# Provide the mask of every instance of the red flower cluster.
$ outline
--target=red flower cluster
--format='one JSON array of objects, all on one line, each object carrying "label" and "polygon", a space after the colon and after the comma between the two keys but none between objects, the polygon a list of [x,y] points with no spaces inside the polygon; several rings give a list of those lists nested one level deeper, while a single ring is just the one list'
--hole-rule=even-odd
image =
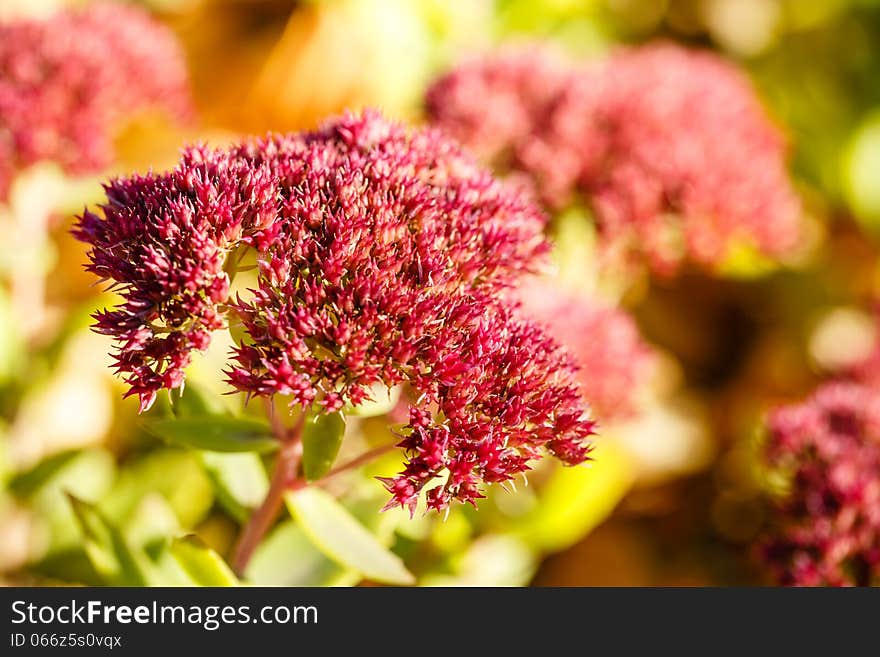
[{"label": "red flower cluster", "polygon": [[524,313],[546,329],[552,337],[567,348],[580,368],[578,378],[584,397],[589,400],[595,415],[601,421],[625,419],[637,412],[637,398],[644,385],[649,381],[656,361],[650,346],[645,343],[633,318],[624,311],[596,300],[562,291],[557,287],[544,282],[530,282],[521,289],[518,295],[522,302]]},{"label": "red flower cluster", "polygon": [[63,11],[46,20],[24,20],[0,24],[0,200],[5,197],[16,171],[39,161],[53,160],[72,173],[95,171],[107,165],[112,158],[112,128],[131,113],[151,108],[164,108],[180,118],[190,113],[187,72],[182,52],[170,31],[155,22],[143,11],[127,5],[97,4],[85,8]]},{"label": "red flower cluster", "polygon": [[686,257],[703,266],[718,265],[737,242],[751,243],[766,255],[777,256],[794,247],[799,235],[800,206],[787,177],[785,140],[763,110],[748,79],[731,65],[713,54],[689,50],[668,43],[622,50],[598,64],[548,76],[548,86],[559,90],[552,99],[549,91],[536,97],[531,84],[550,66],[533,52],[526,53],[513,68],[509,58],[467,65],[437,82],[428,94],[428,112],[434,122],[480,150],[492,140],[468,126],[494,126],[492,103],[500,88],[505,98],[518,96],[525,107],[537,107],[531,125],[500,133],[492,151],[513,153],[506,161],[512,169],[527,174],[548,206],[558,208],[582,198],[591,206],[604,245],[620,255],[645,257],[656,271],[670,274]]},{"label": "red flower cluster", "polygon": [[[98,329],[118,338],[118,366],[146,409],[159,389],[179,387],[191,350],[203,348],[227,311],[230,322],[240,322],[246,332],[227,371],[232,386],[253,396],[285,395],[304,407],[316,403],[325,413],[365,401],[373,384],[408,384],[418,396],[402,445],[411,457],[404,473],[386,483],[396,503],[413,508],[420,489],[446,469],[449,479],[429,493],[430,506],[440,509],[452,499],[471,502],[480,496],[479,483],[510,479],[544,448],[570,464],[585,460],[593,424],[586,417],[570,359],[544,332],[515,318],[498,293],[530,269],[548,246],[541,235],[546,217],[516,191],[501,184],[436,131],[408,131],[373,114],[334,120],[318,132],[252,140],[226,151],[190,150],[175,171],[111,183],[102,216],[86,212],[78,228],[78,237],[93,245],[90,270],[123,286],[124,306],[98,315]],[[257,250],[258,288],[231,299],[225,261],[241,244]]]},{"label": "red flower cluster", "polygon": [[278,183],[266,169],[255,168],[220,153],[198,148],[187,150],[177,168],[170,172],[114,180],[105,186],[108,201],[101,207],[103,216],[86,211],[73,232],[77,238],[91,245],[89,270],[121,290],[125,302],[117,308],[96,313],[96,331],[115,337],[120,350],[115,355],[117,369],[130,386],[128,395],[139,395],[142,412],[151,406],[159,390],[179,387],[183,382],[183,369],[189,364],[191,351],[205,349],[210,341],[210,332],[225,326],[220,307],[228,302],[230,279],[224,268],[229,252],[242,244],[263,248],[276,232]]},{"label": "red flower cluster", "polygon": [[769,466],[783,474],[790,483],[786,492],[778,501],[777,524],[760,546],[760,553],[778,581],[786,585],[866,585],[880,583],[880,396],[870,388],[848,383],[832,383],[822,386],[806,403],[776,410],[770,418],[765,457]]}]

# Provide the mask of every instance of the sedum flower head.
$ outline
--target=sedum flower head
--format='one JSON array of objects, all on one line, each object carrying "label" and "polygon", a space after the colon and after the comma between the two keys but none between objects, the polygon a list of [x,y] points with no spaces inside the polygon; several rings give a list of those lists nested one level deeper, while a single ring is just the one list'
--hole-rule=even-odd
[{"label": "sedum flower head", "polygon": [[189,113],[188,79],[182,51],[169,30],[155,22],[142,10],[126,5],[100,3],[83,8],[62,11],[45,20],[22,20],[0,24],[0,199],[6,196],[15,171],[40,161],[49,160],[59,163],[69,173],[83,173],[97,170],[107,165],[112,158],[113,128],[131,113],[159,107],[181,117]]},{"label": "sedum flower head", "polygon": [[425,109],[432,123],[449,133],[482,159],[505,171],[520,167],[519,155],[536,137],[552,106],[572,77],[571,65],[556,51],[534,45],[511,48],[467,60],[450,72],[437,79],[428,89],[425,100]]},{"label": "sedum flower head", "polygon": [[[176,169],[162,175],[138,176],[111,182],[101,214],[87,212],[79,224],[77,236],[92,245],[90,270],[122,287],[123,306],[98,314],[97,329],[117,338],[117,365],[145,410],[160,389],[180,387],[191,351],[205,348],[212,332],[228,323],[241,326],[243,333],[227,369],[229,384],[251,396],[285,395],[293,403],[330,413],[366,401],[374,385],[407,385],[416,399],[401,444],[410,456],[405,473],[386,482],[395,503],[413,508],[420,490],[441,473],[449,476],[428,497],[432,507],[441,508],[451,500],[475,501],[481,483],[508,480],[544,449],[573,464],[586,458],[592,426],[575,382],[575,368],[559,346],[533,325],[518,320],[499,294],[532,268],[548,247],[542,236],[546,217],[517,191],[498,182],[437,131],[409,131],[370,113],[333,120],[318,132],[252,139],[227,150],[189,149]],[[242,246],[257,252],[258,280],[255,288],[232,296],[228,272]]]},{"label": "sedum flower head", "polygon": [[606,304],[601,301],[563,291],[551,283],[536,279],[523,286],[518,295],[522,302],[524,313],[546,329],[551,336],[567,348],[579,367],[578,380],[585,398],[589,399],[595,415],[603,422],[626,419],[637,412],[639,397],[650,380],[656,363],[655,354],[641,336],[635,320],[626,311]]},{"label": "sedum flower head", "polygon": [[496,94],[523,99],[534,98],[530,88],[546,64],[524,52],[517,75],[493,77],[489,72],[505,66],[511,55],[481,64],[483,87],[467,96],[448,81],[478,77],[468,65],[437,83],[429,93],[429,113],[434,121],[483,153],[482,144],[492,143],[491,155],[500,152],[515,154],[506,160],[513,170],[528,177],[547,206],[558,209],[583,198],[592,210],[605,250],[624,259],[643,258],[659,273],[673,272],[685,258],[709,268],[723,263],[733,247],[746,242],[767,256],[780,256],[794,247],[799,237],[800,206],[787,175],[784,136],[769,119],[746,76],[718,56],[664,43],[621,50],[597,63],[548,78],[554,91],[542,95],[527,127],[522,120],[516,130],[497,131],[495,142],[476,129],[463,129],[459,117],[469,116],[467,124],[492,130],[495,120],[484,102]]},{"label": "sedum flower head", "polygon": [[787,489],[779,499],[775,526],[760,546],[760,554],[780,583],[790,585],[866,585],[880,581],[880,396],[871,389],[852,383],[831,383],[823,386],[805,403],[776,410],[770,417],[764,456],[770,468],[781,472],[788,482]]}]

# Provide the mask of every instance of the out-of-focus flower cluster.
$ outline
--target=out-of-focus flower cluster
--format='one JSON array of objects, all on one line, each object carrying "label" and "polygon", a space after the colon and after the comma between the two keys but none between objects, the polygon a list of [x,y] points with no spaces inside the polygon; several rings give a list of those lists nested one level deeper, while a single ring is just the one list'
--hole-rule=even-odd
[{"label": "out-of-focus flower cluster", "polygon": [[425,101],[427,113],[432,122],[446,130],[482,159],[502,171],[528,170],[523,156],[548,118],[548,113],[572,79],[572,63],[559,52],[545,47],[531,46],[516,48],[510,47],[495,52],[489,57],[468,61],[434,82],[427,91]]},{"label": "out-of-focus flower cluster", "polygon": [[776,498],[777,510],[773,527],[760,545],[760,554],[778,582],[788,585],[876,585],[880,576],[880,396],[871,388],[851,383],[832,382],[821,387],[804,403],[775,410],[769,419],[767,440],[764,450],[766,465],[784,479],[783,492]]},{"label": "out-of-focus flower cluster", "polygon": [[[188,150],[175,171],[117,180],[108,185],[102,215],[86,212],[76,236],[92,245],[90,271],[120,286],[126,303],[98,314],[97,329],[118,339],[117,365],[145,410],[160,389],[180,387],[192,350],[206,348],[211,332],[224,325],[224,314],[245,331],[227,371],[232,386],[253,396],[285,395],[304,407],[316,403],[327,413],[366,401],[374,384],[408,384],[417,397],[402,444],[410,458],[403,474],[386,482],[394,503],[414,508],[420,489],[445,470],[449,478],[428,492],[428,505],[439,510],[453,500],[472,502],[481,495],[480,483],[510,480],[545,448],[568,464],[586,459],[593,425],[587,418],[570,357],[537,326],[516,316],[498,294],[532,268],[547,246],[543,238],[544,215],[521,194],[499,182],[435,130],[409,131],[372,113],[332,121],[318,132],[256,139],[224,151]],[[257,251],[258,287],[230,296],[230,276],[244,247]]]},{"label": "out-of-focus flower cluster", "polygon": [[181,48],[168,29],[152,20],[146,12],[128,5],[99,3],[88,7],[60,12],[44,20],[20,20],[0,24],[0,200],[6,196],[15,172],[39,161],[50,160],[61,165],[67,172],[77,174],[98,170],[111,162],[113,130],[122,118],[149,109],[163,109],[183,118],[190,114],[187,71]]},{"label": "out-of-focus flower cluster", "polygon": [[644,258],[659,273],[673,273],[685,259],[707,267],[721,265],[734,247],[746,244],[769,256],[783,255],[795,246],[800,232],[800,205],[787,176],[785,141],[762,107],[747,77],[716,55],[662,43],[619,50],[603,61],[566,69],[554,58],[534,49],[468,62],[437,81],[426,96],[429,118],[491,161],[500,162],[515,172],[528,176],[542,200],[554,209],[582,200],[590,206],[605,249],[619,259]]},{"label": "out-of-focus flower cluster", "polygon": [[634,320],[625,310],[609,305],[603,301],[564,291],[547,281],[535,280],[525,285],[518,293],[525,313],[547,329],[554,338],[567,347],[580,367],[578,379],[585,397],[589,400],[596,416],[601,422],[623,420],[633,416],[638,410],[639,396],[651,379],[656,360],[650,346],[645,343]]}]

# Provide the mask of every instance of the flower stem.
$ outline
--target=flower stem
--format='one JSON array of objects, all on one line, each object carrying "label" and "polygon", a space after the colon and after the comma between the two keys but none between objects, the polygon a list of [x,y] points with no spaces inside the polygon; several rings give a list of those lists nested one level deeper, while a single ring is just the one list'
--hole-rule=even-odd
[{"label": "flower stem", "polygon": [[[373,460],[395,447],[397,443],[391,443],[371,449],[367,451],[339,466],[332,469],[319,480],[313,483],[317,485],[322,485],[328,480],[346,471],[356,468]],[[288,490],[299,490],[311,484],[304,479],[296,479],[289,484]]]},{"label": "flower stem", "polygon": [[254,512],[243,529],[237,542],[233,556],[233,569],[242,576],[256,548],[277,517],[283,503],[283,496],[297,480],[302,453],[301,435],[306,415],[304,411],[295,426],[283,434],[282,445],[277,456],[268,492],[262,503]]}]

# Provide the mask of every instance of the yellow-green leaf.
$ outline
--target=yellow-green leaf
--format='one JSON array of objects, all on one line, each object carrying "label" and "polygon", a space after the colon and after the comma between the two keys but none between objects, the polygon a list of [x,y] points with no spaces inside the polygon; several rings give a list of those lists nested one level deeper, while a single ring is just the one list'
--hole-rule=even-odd
[{"label": "yellow-green leaf", "polygon": [[69,501],[84,535],[84,549],[95,570],[111,585],[122,586],[146,586],[149,581],[149,562],[144,554],[129,546],[119,530],[108,522],[105,517],[92,505],[68,494]]},{"label": "yellow-green leaf", "polygon": [[196,536],[187,536],[173,541],[169,549],[171,555],[194,583],[200,586],[207,586],[226,587],[238,585],[238,580],[223,559],[214,551],[206,546]]},{"label": "yellow-green leaf", "polygon": [[259,586],[348,586],[356,584],[362,578],[360,574],[344,567],[330,559],[317,548],[301,528],[290,519],[281,523],[261,541],[247,567],[245,578],[249,583]]},{"label": "yellow-green leaf", "polygon": [[343,566],[362,573],[366,578],[379,582],[401,585],[414,583],[414,577],[406,568],[402,560],[383,545],[338,502],[329,494],[315,487],[309,487],[285,495],[286,504],[299,525],[317,548],[330,558]]},{"label": "yellow-green leaf", "polygon": [[535,548],[547,551],[556,551],[568,547],[587,534],[610,514],[628,490],[633,480],[633,470],[629,457],[609,439],[597,441],[593,461],[587,464],[571,467],[559,467],[540,492],[537,506],[516,523],[511,533]]},{"label": "yellow-green leaf", "polygon": [[337,413],[318,414],[312,419],[307,420],[304,427],[302,440],[303,446],[303,456],[302,461],[303,471],[308,481],[315,481],[325,475],[331,468],[338,454],[343,438],[345,427],[345,422],[341,414]]},{"label": "yellow-green leaf", "polygon": [[251,510],[256,508],[264,499],[269,487],[268,477],[260,457],[253,453],[220,453],[207,451],[199,453],[206,472],[214,487],[215,495],[222,506],[239,521],[245,521]]}]

